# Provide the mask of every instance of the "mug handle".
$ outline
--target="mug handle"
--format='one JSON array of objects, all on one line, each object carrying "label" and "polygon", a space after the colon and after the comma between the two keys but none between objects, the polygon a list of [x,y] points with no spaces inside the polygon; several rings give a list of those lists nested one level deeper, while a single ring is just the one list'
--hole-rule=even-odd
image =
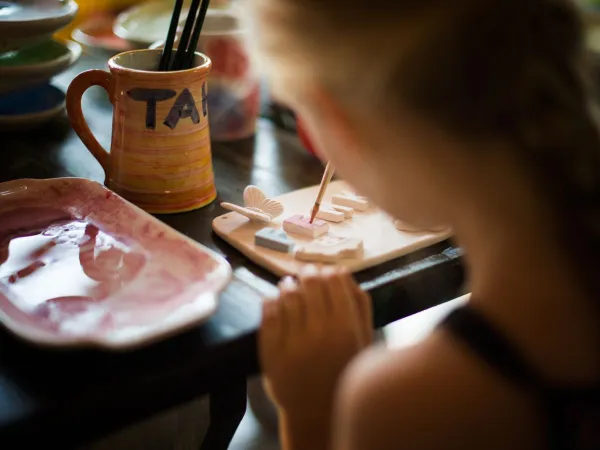
[{"label": "mug handle", "polygon": [[106,71],[94,69],[83,72],[74,78],[67,90],[66,99],[67,113],[71,125],[84,144],[101,165],[104,170],[107,179],[109,175],[109,152],[101,146],[89,128],[83,114],[81,103],[82,97],[86,90],[93,86],[101,86],[107,91],[111,104],[113,101],[113,90],[112,75]]}]

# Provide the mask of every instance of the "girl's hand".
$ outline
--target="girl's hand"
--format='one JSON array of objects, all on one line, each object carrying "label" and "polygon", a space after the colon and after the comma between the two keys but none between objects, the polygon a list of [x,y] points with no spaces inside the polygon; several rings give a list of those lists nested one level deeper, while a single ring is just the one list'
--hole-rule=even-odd
[{"label": "girl's hand", "polygon": [[265,302],[263,308],[263,320],[259,337],[259,353],[268,393],[286,415],[323,413],[330,414],[337,383],[342,372],[353,357],[372,342],[372,309],[370,297],[360,289],[346,270],[329,268],[319,269],[310,265],[300,276],[297,282],[289,278],[281,281],[279,299]]}]

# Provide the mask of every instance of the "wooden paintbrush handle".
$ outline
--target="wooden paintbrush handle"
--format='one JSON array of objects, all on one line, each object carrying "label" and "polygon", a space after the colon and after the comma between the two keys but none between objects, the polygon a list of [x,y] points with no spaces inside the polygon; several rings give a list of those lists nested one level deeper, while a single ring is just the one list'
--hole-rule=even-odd
[{"label": "wooden paintbrush handle", "polygon": [[325,193],[328,185],[332,178],[334,173],[334,169],[330,162],[328,163],[325,169],[321,182],[319,191],[317,197],[316,204],[320,204]]},{"label": "wooden paintbrush handle", "polygon": [[335,171],[331,163],[328,163],[325,169],[321,182],[318,194],[314,205],[311,211],[310,222],[311,223],[313,222],[319,210],[322,199],[326,191],[326,189],[333,176]]}]

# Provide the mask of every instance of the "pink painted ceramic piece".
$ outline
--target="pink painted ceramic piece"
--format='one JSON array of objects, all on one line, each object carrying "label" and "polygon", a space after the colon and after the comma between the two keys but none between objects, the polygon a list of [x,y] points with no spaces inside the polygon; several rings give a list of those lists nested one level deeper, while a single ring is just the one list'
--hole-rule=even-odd
[{"label": "pink painted ceramic piece", "polygon": [[324,220],[316,219],[310,224],[310,217],[297,214],[288,218],[283,221],[283,230],[289,233],[296,234],[314,239],[328,232],[329,230],[329,226]]},{"label": "pink painted ceramic piece", "polygon": [[172,229],[97,183],[82,179],[66,178],[50,180],[20,180],[0,184],[0,323],[21,337],[40,344],[59,346],[92,346],[116,349],[133,348],[171,335],[204,321],[216,310],[218,293],[225,287],[231,276],[230,266],[224,259]]}]

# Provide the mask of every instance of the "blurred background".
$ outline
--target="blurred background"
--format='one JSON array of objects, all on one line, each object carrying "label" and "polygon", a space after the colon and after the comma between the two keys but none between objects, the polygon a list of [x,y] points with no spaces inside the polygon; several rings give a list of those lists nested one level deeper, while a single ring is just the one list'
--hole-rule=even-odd
[{"label": "blurred background", "polygon": [[[137,48],[160,44],[160,40],[167,34],[168,18],[174,0],[77,0],[80,10],[75,20],[71,25],[60,32],[62,38],[72,38],[84,46],[84,51],[101,56],[101,51],[114,52],[129,48]],[[302,142],[312,151],[302,129],[302,123],[298,124],[294,113],[283,106],[275,103],[270,100],[265,84],[261,82],[259,114],[270,119],[278,126],[291,131],[298,131]],[[600,0],[573,0],[582,8],[587,29],[587,43],[594,56],[600,55]],[[227,105],[233,102],[222,95],[220,99],[213,99],[211,111],[215,113],[215,117],[231,115],[231,109]],[[243,137],[248,131],[233,132],[229,136],[220,129],[226,125],[210,123],[217,139],[221,137],[225,140],[229,138]],[[228,10],[244,0],[211,0],[211,10]],[[206,47],[200,48],[213,59],[225,58],[226,46],[221,46],[220,50],[213,46],[213,52],[206,51]],[[255,86],[245,87],[249,97],[256,96]],[[227,88],[213,82],[214,88],[227,92]],[[251,118],[246,127],[252,127]],[[243,120],[238,117],[229,120]],[[256,99],[251,98],[250,103]]]},{"label": "blurred background", "polygon": [[[64,87],[54,82],[63,74],[85,70],[91,67],[106,69],[108,60],[116,54],[130,50],[160,47],[167,34],[175,0],[28,0],[2,2],[3,13],[0,19],[0,129],[13,130],[17,125],[28,128],[51,119],[64,113]],[[247,35],[239,20],[238,5],[244,0],[211,0],[210,6],[197,50],[207,55],[213,61],[208,87],[209,116],[212,141],[236,141],[254,136],[257,121],[261,116],[290,131],[297,131],[294,113],[270,101],[268,88],[255,69],[250,67],[250,58],[246,49]],[[185,0],[179,23],[179,34],[183,28],[191,0]]]},{"label": "blurred background", "polygon": [[[35,30],[12,26],[0,16],[0,129],[13,129],[15,125],[33,125],[64,113],[64,89],[52,84],[53,79],[73,67],[81,58],[86,60],[81,70],[91,66],[90,59],[94,60],[97,67],[105,68],[109,58],[123,51],[161,46],[166,36],[175,0],[73,0],[29,0],[21,2],[14,0],[0,3],[14,6],[17,15],[26,16],[28,4],[30,15],[42,11],[47,18],[44,27]],[[213,63],[208,88],[209,116],[212,139],[216,141],[233,141],[251,137],[255,132],[257,120],[261,117],[288,131],[297,132],[305,148],[313,152],[301,123],[289,109],[271,100],[267,84],[260,77],[260,68],[251,68],[245,42],[249,38],[240,24],[237,6],[245,0],[211,0],[210,8],[197,50],[209,56]],[[587,43],[597,64],[596,79],[600,81],[600,0],[574,0],[584,13]],[[179,22],[182,30],[191,0],[187,0]]]}]

